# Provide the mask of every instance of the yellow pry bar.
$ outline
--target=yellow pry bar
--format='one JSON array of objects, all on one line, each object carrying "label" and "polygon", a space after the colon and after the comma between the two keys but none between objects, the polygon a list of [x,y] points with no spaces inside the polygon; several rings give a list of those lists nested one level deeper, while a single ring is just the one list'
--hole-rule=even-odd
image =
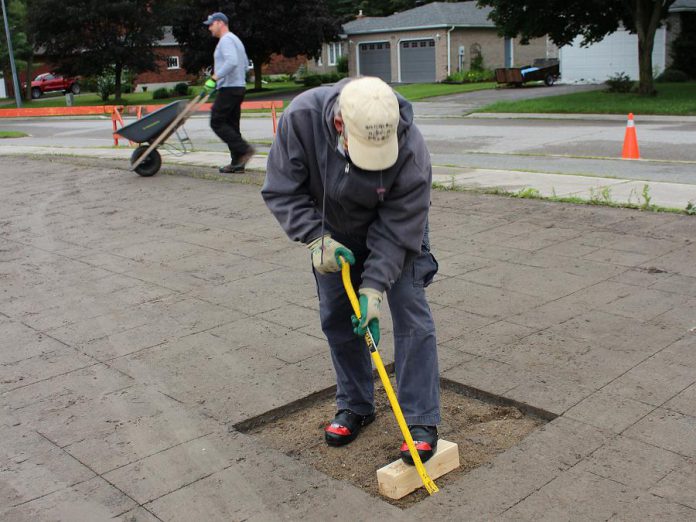
[{"label": "yellow pry bar", "polygon": [[[417,471],[427,492],[432,495],[440,490],[428,474],[421,460],[407,425],[383,363],[373,339],[371,333],[368,328],[365,336],[365,340],[370,351],[373,361],[378,372],[387,395],[393,412],[415,465]],[[341,273],[344,286],[357,319],[361,318],[360,311],[359,301],[352,284],[350,276],[350,265],[341,257],[342,265]]]}]

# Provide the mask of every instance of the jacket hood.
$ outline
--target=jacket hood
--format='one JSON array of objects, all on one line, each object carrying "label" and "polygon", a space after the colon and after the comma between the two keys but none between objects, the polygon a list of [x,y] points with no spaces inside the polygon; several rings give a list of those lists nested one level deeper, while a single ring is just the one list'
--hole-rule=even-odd
[{"label": "jacket hood", "polygon": [[[325,99],[323,108],[324,128],[326,137],[329,143],[337,143],[338,137],[338,133],[334,125],[334,108],[342,90],[353,78],[345,78],[331,87],[327,87],[331,90]],[[397,133],[400,142],[403,134],[410,128],[413,123],[413,109],[411,103],[409,102],[399,94],[395,92],[399,104],[400,118]]]}]

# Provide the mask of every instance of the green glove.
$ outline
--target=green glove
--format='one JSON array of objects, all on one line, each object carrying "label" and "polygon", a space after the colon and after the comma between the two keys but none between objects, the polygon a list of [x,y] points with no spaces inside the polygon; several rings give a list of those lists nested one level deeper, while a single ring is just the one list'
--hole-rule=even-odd
[{"label": "green glove", "polygon": [[359,299],[361,319],[358,319],[355,315],[351,316],[355,334],[364,337],[368,328],[376,345],[379,345],[380,337],[379,319],[382,299],[382,292],[371,288],[362,288],[359,292]]},{"label": "green glove", "polygon": [[211,93],[216,90],[216,82],[214,79],[210,78],[205,82],[204,87],[203,87],[206,93]]},{"label": "green glove", "polygon": [[[318,273],[324,274],[341,271],[342,263],[340,257],[343,257],[352,266],[355,262],[355,258],[352,251],[336,240],[331,239],[331,235],[327,234],[314,240],[307,245],[311,252],[312,262],[315,269]],[[322,238],[323,240],[323,256],[322,253]]]}]

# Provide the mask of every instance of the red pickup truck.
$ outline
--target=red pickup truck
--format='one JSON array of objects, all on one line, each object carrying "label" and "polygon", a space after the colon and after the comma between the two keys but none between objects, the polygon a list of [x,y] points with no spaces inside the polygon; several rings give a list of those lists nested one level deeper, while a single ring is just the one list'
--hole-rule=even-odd
[{"label": "red pickup truck", "polygon": [[65,93],[71,92],[74,94],[80,94],[80,87],[77,78],[65,77],[51,73],[45,73],[37,76],[31,83],[31,96],[35,99],[41,97],[45,92],[62,91]]}]

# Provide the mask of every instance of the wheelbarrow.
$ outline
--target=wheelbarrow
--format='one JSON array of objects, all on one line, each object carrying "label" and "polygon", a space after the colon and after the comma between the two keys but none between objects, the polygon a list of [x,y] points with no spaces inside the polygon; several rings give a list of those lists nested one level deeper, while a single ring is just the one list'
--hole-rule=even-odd
[{"label": "wheelbarrow", "polygon": [[[174,155],[181,156],[193,150],[193,145],[183,125],[188,117],[198,110],[198,108],[208,100],[210,93],[202,91],[190,101],[182,100],[175,101],[136,121],[120,129],[117,133],[124,138],[136,143],[140,144],[133,152],[130,159],[130,170],[134,171],[141,176],[148,177],[155,175],[161,167],[162,159],[157,147],[163,146]],[[166,140],[173,134],[177,136],[178,144],[166,143]]]}]

